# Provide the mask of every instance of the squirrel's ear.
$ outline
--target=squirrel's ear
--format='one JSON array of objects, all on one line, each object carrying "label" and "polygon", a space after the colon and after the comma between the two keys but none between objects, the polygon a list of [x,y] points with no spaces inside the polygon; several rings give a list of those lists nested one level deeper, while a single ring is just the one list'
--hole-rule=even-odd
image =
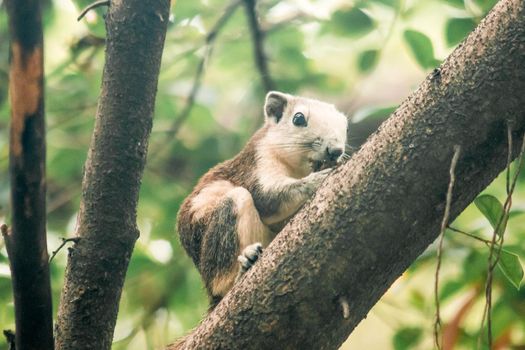
[{"label": "squirrel's ear", "polygon": [[280,92],[274,91],[269,91],[266,97],[264,108],[265,117],[268,119],[273,119],[277,123],[279,122],[283,114],[288,102],[290,96],[286,94]]}]

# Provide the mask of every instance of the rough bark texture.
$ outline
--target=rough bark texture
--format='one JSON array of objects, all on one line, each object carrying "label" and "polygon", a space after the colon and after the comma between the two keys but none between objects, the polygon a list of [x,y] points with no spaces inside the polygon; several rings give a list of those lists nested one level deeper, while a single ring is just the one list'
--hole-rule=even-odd
[{"label": "rough bark texture", "polygon": [[106,61],[94,132],[85,168],[77,232],[81,240],[70,251],[56,328],[56,349],[110,349],[118,310],[119,300],[129,260],[139,232],[136,226],[136,208],[151,126],[161,57],[169,15],[169,0],[112,0],[106,19],[107,40]]},{"label": "rough bark texture", "polygon": [[[507,151],[506,131],[508,122],[512,127],[515,138],[521,141],[525,127],[525,14],[524,0],[507,0],[498,2],[495,8],[479,26],[451,55],[438,70],[434,71],[380,128],[351,160],[332,174],[315,197],[274,240],[254,267],[185,341],[186,349],[333,349],[339,347],[386,290],[438,235],[449,178],[448,173],[454,145],[462,145],[462,151],[456,170],[456,180],[450,218],[455,218],[505,167]],[[349,313],[344,319],[341,300],[347,300]]]},{"label": "rough bark texture", "polygon": [[10,139],[10,165],[12,224],[10,232],[4,235],[11,268],[15,310],[16,336],[16,348],[20,350],[29,349],[53,349],[52,312],[46,233],[45,202],[46,191],[45,174],[45,134],[43,72],[43,40],[40,4],[40,0],[11,0],[6,2],[9,21],[11,48],[10,77],[11,116]]}]

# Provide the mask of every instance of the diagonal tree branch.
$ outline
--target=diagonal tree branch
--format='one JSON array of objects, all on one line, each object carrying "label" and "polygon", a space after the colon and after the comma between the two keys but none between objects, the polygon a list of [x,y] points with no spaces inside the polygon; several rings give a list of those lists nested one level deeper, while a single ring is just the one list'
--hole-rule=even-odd
[{"label": "diagonal tree branch", "polygon": [[15,307],[15,341],[17,349],[53,349],[52,308],[46,235],[46,209],[45,150],[44,91],[43,40],[40,0],[8,0],[6,4],[9,20],[11,47],[10,77],[11,117],[9,163],[11,186],[12,222],[11,230],[4,235],[10,263]]},{"label": "diagonal tree branch", "polygon": [[136,209],[140,184],[146,158],[146,153],[151,126],[161,58],[169,15],[170,0],[112,0],[106,18],[106,61],[94,131],[86,163],[82,189],[82,196],[78,220],[77,235],[81,238],[70,251],[56,327],[56,349],[110,349],[118,310],[119,301],[128,263],[136,240],[139,234],[136,224]]},{"label": "diagonal tree branch", "polygon": [[270,245],[261,258],[242,280],[185,340],[181,347],[187,349],[335,349],[344,341],[386,290],[438,235],[446,199],[449,167],[454,145],[459,144],[462,150],[456,169],[456,181],[450,211],[451,221],[505,168],[507,154],[506,127],[511,124],[514,137],[522,139],[525,128],[525,0],[501,0],[479,26],[450,56],[437,71],[430,75],[421,85],[380,128],[351,160],[332,173],[314,199],[299,212]]}]

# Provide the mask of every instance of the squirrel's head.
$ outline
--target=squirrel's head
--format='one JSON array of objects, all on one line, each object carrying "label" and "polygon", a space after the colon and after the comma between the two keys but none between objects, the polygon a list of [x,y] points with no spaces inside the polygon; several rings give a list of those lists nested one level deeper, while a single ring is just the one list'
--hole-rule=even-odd
[{"label": "squirrel's head", "polygon": [[348,120],[346,116],[337,110],[333,105],[316,100],[287,94],[274,91],[267,93],[264,110],[268,133],[265,139],[265,146],[272,148],[274,154],[293,167],[305,168],[306,166],[310,167],[310,171],[331,166],[344,157],[347,133]]}]

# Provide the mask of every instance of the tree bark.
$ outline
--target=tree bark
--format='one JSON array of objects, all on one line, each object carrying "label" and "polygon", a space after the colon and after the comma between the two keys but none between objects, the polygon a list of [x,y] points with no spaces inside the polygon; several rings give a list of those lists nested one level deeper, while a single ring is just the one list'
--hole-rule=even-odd
[{"label": "tree bark", "polygon": [[422,84],[379,129],[350,161],[332,173],[312,201],[301,210],[268,247],[261,259],[231,291],[216,308],[185,340],[182,349],[334,349],[343,342],[387,289],[410,265],[438,235],[443,214],[449,178],[448,174],[454,145],[461,145],[462,150],[456,169],[456,180],[451,208],[452,220],[505,168],[507,152],[506,127],[511,125],[516,145],[521,142],[525,128],[525,14],[524,0],[502,0],[473,33]]},{"label": "tree bark", "polygon": [[107,43],[102,85],[94,131],[85,167],[77,232],[80,241],[70,250],[56,327],[56,349],[110,349],[118,310],[119,301],[128,263],[139,232],[136,225],[136,209],[151,127],[162,51],[167,28],[170,0],[112,0],[106,17]]},{"label": "tree bark", "polygon": [[16,349],[53,349],[52,308],[46,236],[46,217],[45,146],[43,41],[40,0],[8,0],[6,4],[8,13],[11,45],[10,82],[9,86],[11,101],[10,153],[10,165],[12,224],[10,231],[3,229],[10,263],[14,298],[16,331],[15,339]]}]

